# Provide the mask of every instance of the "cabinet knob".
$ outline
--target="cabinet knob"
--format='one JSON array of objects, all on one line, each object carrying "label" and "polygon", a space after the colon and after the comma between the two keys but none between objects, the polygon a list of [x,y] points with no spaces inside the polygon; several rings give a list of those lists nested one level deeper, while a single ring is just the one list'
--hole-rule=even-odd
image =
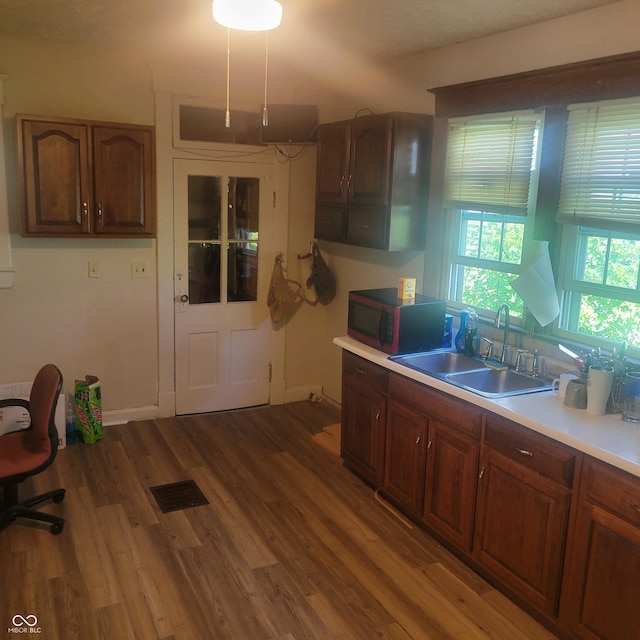
[{"label": "cabinet knob", "polygon": [[88,204],[87,202],[83,202],[82,208],[82,212],[85,217],[88,216]]},{"label": "cabinet knob", "polygon": [[186,294],[182,294],[180,298],[180,301],[183,303],[187,303],[189,300],[189,296]]}]

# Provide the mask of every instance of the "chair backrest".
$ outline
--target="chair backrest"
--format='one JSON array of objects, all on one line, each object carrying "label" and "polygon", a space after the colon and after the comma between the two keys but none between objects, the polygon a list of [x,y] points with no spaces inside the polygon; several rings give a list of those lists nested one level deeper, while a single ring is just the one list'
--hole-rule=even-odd
[{"label": "chair backrest", "polygon": [[26,449],[34,453],[39,452],[50,451],[54,456],[58,446],[58,436],[55,421],[55,414],[58,398],[61,391],[63,378],[59,369],[54,364],[47,364],[42,367],[36,376],[31,390],[30,399],[31,428],[25,432],[23,442]]}]

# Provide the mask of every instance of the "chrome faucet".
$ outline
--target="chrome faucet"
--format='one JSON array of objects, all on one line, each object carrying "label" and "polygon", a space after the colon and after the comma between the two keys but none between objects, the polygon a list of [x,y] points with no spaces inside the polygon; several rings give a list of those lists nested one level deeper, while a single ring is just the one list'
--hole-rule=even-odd
[{"label": "chrome faucet", "polygon": [[501,304],[496,313],[495,326],[498,330],[500,327],[500,318],[503,311],[504,311],[504,323],[503,344],[501,358],[500,360],[503,364],[507,358],[508,350],[508,342],[510,323],[509,308],[507,303]]}]

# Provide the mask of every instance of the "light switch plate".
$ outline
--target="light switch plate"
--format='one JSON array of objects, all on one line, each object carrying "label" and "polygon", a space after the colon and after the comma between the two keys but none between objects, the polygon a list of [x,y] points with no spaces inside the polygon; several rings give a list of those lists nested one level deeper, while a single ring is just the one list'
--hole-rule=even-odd
[{"label": "light switch plate", "polygon": [[91,278],[99,278],[100,276],[100,270],[99,263],[96,261],[89,261],[88,264],[88,277]]},{"label": "light switch plate", "polygon": [[146,261],[131,261],[131,278],[145,278],[150,277],[148,273],[149,269],[148,262]]}]

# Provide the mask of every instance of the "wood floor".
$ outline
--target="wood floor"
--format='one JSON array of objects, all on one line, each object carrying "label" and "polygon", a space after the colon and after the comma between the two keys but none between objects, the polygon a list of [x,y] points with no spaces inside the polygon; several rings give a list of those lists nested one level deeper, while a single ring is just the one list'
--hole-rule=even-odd
[{"label": "wood floor", "polygon": [[[105,429],[105,439],[96,445],[76,444],[60,452],[53,466],[23,488],[26,494],[63,485],[68,490],[64,503],[45,507],[66,517],[65,531],[57,537],[40,528],[13,524],[0,533],[0,629],[14,627],[13,616],[36,616],[42,640],[102,639],[263,640],[337,639],[342,640],[392,640],[453,639],[548,640],[554,637],[420,530],[410,529],[374,499],[373,491],[344,468],[336,454],[338,411],[326,403],[303,402],[202,416],[144,421]],[[148,487],[187,479],[195,480],[210,504],[163,514]]]}]

